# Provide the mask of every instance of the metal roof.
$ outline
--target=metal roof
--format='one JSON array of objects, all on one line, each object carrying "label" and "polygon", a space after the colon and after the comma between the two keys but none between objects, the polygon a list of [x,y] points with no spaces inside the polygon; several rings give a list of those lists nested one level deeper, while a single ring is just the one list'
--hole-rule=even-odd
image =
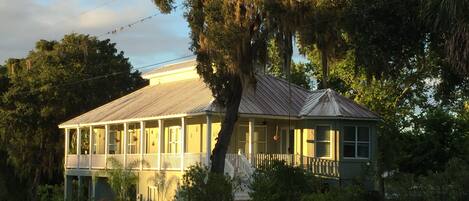
[{"label": "metal roof", "polygon": [[159,73],[163,73],[172,71],[177,70],[188,67],[194,67],[198,64],[197,63],[195,59],[190,59],[192,60],[188,60],[172,64],[156,68],[147,72],[142,75],[145,76],[146,76]]},{"label": "metal roof", "polygon": [[203,111],[213,100],[211,92],[201,80],[197,79],[186,80],[149,86],[147,86],[132,93],[115,100],[63,123],[59,126],[104,122],[153,117],[195,113]]},{"label": "metal roof", "polygon": [[[99,107],[65,122],[60,125],[62,127],[80,124],[87,124],[149,118],[165,116],[198,114],[208,112],[223,112],[223,110],[216,106],[211,91],[201,79],[197,78],[178,81],[148,86]],[[257,82],[255,89],[243,90],[243,93],[239,109],[239,114],[283,116],[286,117],[290,116],[296,118],[344,118],[378,120],[379,116],[362,106],[330,89],[324,90],[319,90],[311,92],[296,85],[289,85],[287,81],[268,75],[256,74]]]},{"label": "metal roof", "polygon": [[312,91],[305,102],[299,114],[300,117],[333,117],[363,119],[374,119],[378,120],[380,117],[365,107],[341,95],[335,91],[331,89],[325,89],[321,90]]}]

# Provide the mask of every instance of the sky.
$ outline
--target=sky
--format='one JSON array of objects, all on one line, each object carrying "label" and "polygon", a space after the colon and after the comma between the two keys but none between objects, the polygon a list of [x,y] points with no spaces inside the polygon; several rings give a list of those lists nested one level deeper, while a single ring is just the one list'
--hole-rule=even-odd
[{"label": "sky", "polygon": [[125,56],[129,58],[132,65],[136,68],[192,54],[189,50],[189,30],[188,25],[183,16],[183,6],[179,6],[172,14],[160,14],[152,0],[0,0],[0,22],[2,26],[0,30],[0,66],[8,58],[23,58],[34,48],[35,42],[41,39],[50,40],[59,40],[66,34],[73,33],[80,33],[98,36],[146,17],[157,14],[152,18],[113,34],[104,35],[98,38],[103,39],[108,38],[115,43],[118,50],[123,51]]},{"label": "sky", "polygon": [[100,35],[148,16],[156,14],[156,16],[114,34],[102,36],[98,39],[109,39],[116,44],[117,49],[122,50],[129,59],[134,67],[142,66],[191,54],[188,49],[189,45],[188,28],[187,23],[183,17],[182,8],[177,8],[175,12],[168,15],[160,14],[151,0],[13,0],[0,0],[0,22],[3,26],[0,30],[0,65],[8,58],[19,58],[24,57],[34,48],[35,42],[41,39],[52,40],[59,40],[66,34],[73,32],[94,35]]}]

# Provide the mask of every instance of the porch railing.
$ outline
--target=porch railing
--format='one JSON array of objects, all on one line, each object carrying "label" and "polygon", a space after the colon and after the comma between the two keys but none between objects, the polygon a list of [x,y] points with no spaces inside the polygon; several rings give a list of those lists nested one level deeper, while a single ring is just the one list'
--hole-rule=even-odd
[{"label": "porch railing", "polygon": [[339,163],[338,161],[328,160],[310,157],[303,157],[307,159],[306,160],[305,168],[314,174],[323,176],[332,177],[338,177],[339,175]]},{"label": "porch railing", "polygon": [[260,153],[262,154],[255,154],[252,161],[253,161],[253,166],[257,168],[261,167],[262,166],[270,165],[273,161],[285,161],[286,164],[291,165],[300,164],[298,163],[300,162],[295,160],[295,156],[292,154],[264,154]]},{"label": "porch railing", "polygon": [[66,167],[69,168],[77,168],[78,166],[78,155],[67,155],[66,162]]},{"label": "porch railing", "polygon": [[[247,158],[243,155],[233,154],[226,154],[226,162],[229,162],[235,173],[243,173],[252,174],[253,168],[257,168],[265,165],[269,165],[276,160],[284,161],[288,164],[294,166],[298,166],[302,165],[305,169],[316,175],[332,177],[339,177],[339,162],[331,160],[310,157],[290,154],[255,154],[252,159],[252,163],[249,163]],[[166,170],[181,170],[181,164],[182,162],[180,153],[161,153],[161,169]],[[82,169],[89,168],[90,155],[67,155],[66,162],[66,168],[80,168]],[[190,166],[199,163],[203,164],[206,160],[206,155],[203,153],[184,153],[184,169],[186,169]],[[110,163],[106,163],[104,154],[95,154],[91,156],[91,164],[92,169],[96,169],[113,168]],[[144,164],[142,168],[149,170],[154,170],[158,169],[158,154],[154,153],[155,154],[143,154],[143,158]],[[140,161],[141,154],[128,154],[126,157],[127,167],[135,161]],[[124,164],[124,154],[110,154],[107,158],[113,158],[122,164]],[[135,165],[131,167],[137,169],[141,168],[139,163]],[[301,158],[303,158],[303,162],[301,162]]]},{"label": "porch railing", "polygon": [[104,169],[106,166],[105,155],[103,154],[95,154],[94,156],[93,154],[91,158],[92,162],[92,168],[99,169]]}]

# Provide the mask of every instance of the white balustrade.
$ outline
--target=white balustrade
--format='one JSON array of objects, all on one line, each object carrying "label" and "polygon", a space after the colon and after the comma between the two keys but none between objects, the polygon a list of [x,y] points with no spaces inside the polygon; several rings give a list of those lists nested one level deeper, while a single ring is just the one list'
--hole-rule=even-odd
[{"label": "white balustrade", "polygon": [[77,168],[78,166],[78,159],[77,155],[74,155],[68,154],[66,159],[67,161],[67,168]]},{"label": "white balustrade", "polygon": [[95,154],[93,155],[92,156],[92,169],[104,169],[106,165],[106,163],[105,154]]}]

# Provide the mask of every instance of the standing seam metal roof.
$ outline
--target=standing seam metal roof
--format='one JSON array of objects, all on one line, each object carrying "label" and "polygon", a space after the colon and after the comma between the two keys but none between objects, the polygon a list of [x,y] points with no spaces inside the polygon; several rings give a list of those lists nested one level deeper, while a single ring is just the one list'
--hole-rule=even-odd
[{"label": "standing seam metal roof", "polygon": [[[224,112],[214,103],[214,99],[210,90],[201,79],[189,79],[174,82],[166,83],[145,87],[108,103],[65,122],[59,126],[63,126],[81,124],[105,122],[154,117],[185,114],[193,114],[207,112]],[[380,120],[379,116],[362,106],[330,89],[323,90],[319,90],[311,92],[296,85],[289,85],[287,81],[268,75],[264,75],[256,74],[257,82],[255,89],[243,90],[243,93],[239,109],[240,114],[268,115],[279,116],[288,116],[300,118],[320,117],[337,118],[349,118],[375,120]],[[188,66],[179,65],[180,68]],[[291,98],[289,101],[290,93],[291,91]]]}]

